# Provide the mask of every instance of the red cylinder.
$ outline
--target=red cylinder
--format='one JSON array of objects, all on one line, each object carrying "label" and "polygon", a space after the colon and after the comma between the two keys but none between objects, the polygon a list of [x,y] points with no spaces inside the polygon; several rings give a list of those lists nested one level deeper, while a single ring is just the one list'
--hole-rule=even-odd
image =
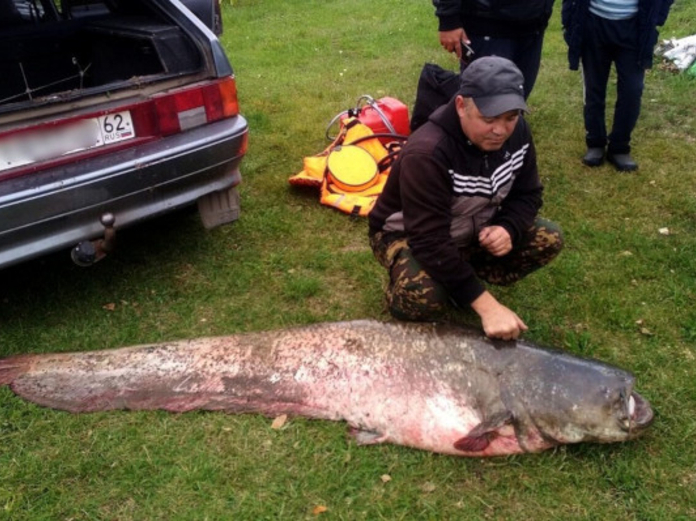
[{"label": "red cylinder", "polygon": [[[384,115],[393,127],[395,133],[406,136],[410,134],[409,116],[407,106],[399,100],[391,97],[384,97],[375,101],[376,106]],[[362,123],[371,128],[374,133],[393,133],[383,120],[378,111],[371,105],[362,106],[358,120]],[[380,138],[380,141],[384,144],[394,140],[390,138]]]}]

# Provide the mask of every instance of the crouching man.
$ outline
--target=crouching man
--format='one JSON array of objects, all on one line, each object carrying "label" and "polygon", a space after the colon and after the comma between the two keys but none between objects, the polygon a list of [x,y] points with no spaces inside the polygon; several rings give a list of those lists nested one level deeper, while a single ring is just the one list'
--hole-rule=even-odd
[{"label": "crouching man", "polygon": [[437,110],[409,139],[393,166],[386,185],[369,217],[370,243],[376,258],[390,273],[387,298],[390,314],[401,320],[436,321],[449,304],[462,308],[470,306],[480,317],[484,333],[492,338],[515,339],[528,328],[521,318],[487,291],[480,279],[496,285],[512,284],[554,259],[563,247],[559,226],[538,217],[543,188],[538,174],[535,149],[529,127],[521,113],[528,110],[524,96],[523,75],[511,61],[498,57],[483,57],[471,63],[462,73],[460,90],[450,102]]}]

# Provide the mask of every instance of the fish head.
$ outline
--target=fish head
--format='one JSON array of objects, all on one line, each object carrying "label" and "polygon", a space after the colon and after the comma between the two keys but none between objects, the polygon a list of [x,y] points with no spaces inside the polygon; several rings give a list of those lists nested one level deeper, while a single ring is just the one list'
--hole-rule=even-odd
[{"label": "fish head", "polygon": [[555,367],[551,370],[542,372],[547,377],[541,378],[539,384],[526,387],[533,392],[522,390],[517,398],[522,398],[524,410],[515,415],[520,445],[529,450],[539,450],[552,445],[586,442],[606,443],[627,441],[640,436],[653,421],[654,413],[648,401],[634,390],[634,376],[625,371],[592,361],[572,360],[567,367]]},{"label": "fish head", "polygon": [[536,424],[544,438],[553,440],[557,444],[565,444],[585,442],[607,443],[631,440],[641,435],[652,422],[654,414],[648,402],[636,392],[600,390],[596,401],[586,400],[581,404],[573,404],[559,413],[537,420]]}]

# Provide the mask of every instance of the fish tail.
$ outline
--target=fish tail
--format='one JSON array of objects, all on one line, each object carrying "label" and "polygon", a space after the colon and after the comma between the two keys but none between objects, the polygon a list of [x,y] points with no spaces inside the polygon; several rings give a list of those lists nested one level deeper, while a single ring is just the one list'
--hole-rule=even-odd
[{"label": "fish tail", "polygon": [[31,366],[31,359],[34,357],[27,355],[19,355],[0,360],[0,386],[9,385],[13,383],[18,377],[28,372]]}]

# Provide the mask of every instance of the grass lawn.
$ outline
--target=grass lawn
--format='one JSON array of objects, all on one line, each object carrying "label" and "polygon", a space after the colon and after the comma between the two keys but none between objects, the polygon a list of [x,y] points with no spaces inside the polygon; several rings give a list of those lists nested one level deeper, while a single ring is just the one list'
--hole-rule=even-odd
[{"label": "grass lawn", "polygon": [[[543,216],[562,224],[567,246],[555,263],[510,288],[491,290],[529,324],[527,339],[612,363],[635,372],[639,391],[652,402],[658,417],[644,438],[625,444],[562,447],[542,454],[490,459],[453,458],[395,446],[358,447],[346,438],[345,424],[295,419],[276,431],[267,417],[210,413],[116,412],[73,416],[26,403],[0,388],[0,520],[246,520],[277,519],[412,520],[542,519],[683,520],[696,518],[696,173],[696,81],[657,66],[647,74],[643,110],[633,141],[639,172],[619,175],[609,165],[590,170],[579,163],[584,150],[581,76],[568,70],[558,2],[546,39],[540,76],[529,102],[545,192]],[[427,0],[224,0],[224,43],[236,72],[242,110],[250,124],[250,149],[243,168],[242,219],[231,226],[204,232],[195,211],[187,211],[120,233],[117,253],[88,270],[74,267],[65,252],[0,272],[0,355],[100,349],[183,338],[272,329],[315,322],[365,318],[388,319],[381,296],[387,277],[368,249],[366,223],[319,205],[317,192],[290,188],[286,179],[302,168],[302,158],[326,147],[325,127],[335,114],[352,106],[362,94],[397,97],[411,106],[420,69],[428,60],[454,69],[456,61],[439,48],[433,7]],[[676,0],[661,38],[693,35],[696,1]]]}]

